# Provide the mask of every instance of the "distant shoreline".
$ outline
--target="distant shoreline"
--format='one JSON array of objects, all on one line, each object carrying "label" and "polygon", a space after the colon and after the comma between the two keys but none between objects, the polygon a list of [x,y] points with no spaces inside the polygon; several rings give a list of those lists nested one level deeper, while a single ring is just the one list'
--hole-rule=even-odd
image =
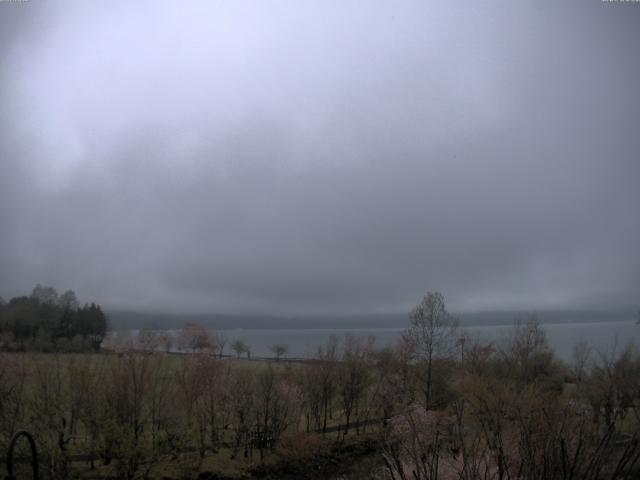
[{"label": "distant shoreline", "polygon": [[[175,314],[161,314],[113,311],[107,312],[112,330],[144,329],[167,330],[180,328],[187,322],[199,323],[213,329],[224,330],[244,329],[251,330],[358,330],[404,328],[409,326],[409,315],[400,313],[364,315],[324,316],[299,316],[295,317],[271,316],[212,314],[183,315]],[[562,324],[583,324],[608,322],[637,322],[637,313],[631,309],[620,310],[586,311],[573,310],[569,311],[541,311],[535,312],[541,324],[545,325]],[[461,327],[497,326],[512,326],[519,316],[524,316],[532,312],[516,311],[465,313],[453,315],[459,320]]]}]

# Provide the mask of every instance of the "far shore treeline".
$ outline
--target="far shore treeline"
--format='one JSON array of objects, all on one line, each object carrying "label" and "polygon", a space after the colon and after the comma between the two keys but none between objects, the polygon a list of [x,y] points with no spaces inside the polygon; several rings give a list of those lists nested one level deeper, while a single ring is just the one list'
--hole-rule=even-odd
[{"label": "far shore treeline", "polygon": [[0,350],[6,351],[79,352],[99,349],[107,330],[107,318],[100,306],[92,302],[82,305],[72,289],[59,294],[54,288],[37,284],[29,295],[13,297],[7,303],[0,297]]},{"label": "far shore treeline", "polygon": [[[230,314],[218,313],[200,314],[156,312],[151,313],[117,310],[108,310],[110,328],[115,331],[133,329],[178,330],[186,323],[198,324],[218,330],[230,330],[238,328],[249,329],[339,329],[404,328],[406,322],[407,312],[370,313],[366,314],[330,314],[270,315],[262,313],[248,314]],[[601,308],[566,310],[535,310],[541,324],[593,323],[635,320],[638,316],[637,309],[628,308]],[[512,326],[514,318],[529,315],[529,310],[500,310],[498,311],[458,312],[454,314],[461,326]]]}]

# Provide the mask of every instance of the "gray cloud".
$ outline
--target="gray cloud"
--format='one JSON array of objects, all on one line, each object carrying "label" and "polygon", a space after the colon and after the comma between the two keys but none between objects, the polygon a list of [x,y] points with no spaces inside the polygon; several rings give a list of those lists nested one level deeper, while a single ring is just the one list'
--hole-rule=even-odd
[{"label": "gray cloud", "polygon": [[289,313],[397,311],[410,307],[425,290],[442,290],[455,309],[632,306],[640,300],[638,119],[640,112],[639,8],[635,5],[592,2],[522,2],[451,5],[444,2],[372,2],[365,8],[361,2],[35,2],[0,4],[0,129],[0,293],[7,297],[29,289],[36,281],[72,289],[109,307],[151,310]]}]

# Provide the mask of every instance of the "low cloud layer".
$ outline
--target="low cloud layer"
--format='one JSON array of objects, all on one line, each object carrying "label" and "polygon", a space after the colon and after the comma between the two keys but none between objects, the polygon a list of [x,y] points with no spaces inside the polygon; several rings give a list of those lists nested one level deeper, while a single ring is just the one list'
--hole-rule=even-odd
[{"label": "low cloud layer", "polygon": [[491,2],[466,6],[440,2],[287,2],[33,2],[0,4],[0,294],[5,298],[28,290],[38,282],[71,289],[112,309],[187,312],[338,313],[403,311],[428,290],[442,290],[454,309],[612,307],[640,303],[640,180],[639,5],[592,2]]}]

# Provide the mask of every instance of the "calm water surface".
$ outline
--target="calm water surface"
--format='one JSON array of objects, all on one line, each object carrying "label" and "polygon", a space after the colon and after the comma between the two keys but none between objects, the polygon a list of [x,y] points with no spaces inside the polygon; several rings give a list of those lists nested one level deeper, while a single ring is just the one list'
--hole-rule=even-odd
[{"label": "calm water surface", "polygon": [[[331,335],[343,336],[346,332],[361,337],[376,336],[378,346],[386,345],[395,342],[406,328],[373,328],[371,329],[250,329],[220,330],[228,340],[226,353],[231,353],[228,346],[234,339],[241,339],[251,346],[253,357],[272,356],[270,346],[276,343],[285,343],[289,349],[289,357],[311,357],[315,355],[318,345],[326,343]],[[550,344],[560,358],[570,361],[573,347],[578,341],[585,341],[598,351],[604,353],[619,351],[631,340],[640,345],[640,326],[633,321],[612,322],[553,324],[542,324]],[[464,329],[471,337],[500,344],[508,337],[513,327],[508,324],[498,326],[481,326],[465,327]]]}]

